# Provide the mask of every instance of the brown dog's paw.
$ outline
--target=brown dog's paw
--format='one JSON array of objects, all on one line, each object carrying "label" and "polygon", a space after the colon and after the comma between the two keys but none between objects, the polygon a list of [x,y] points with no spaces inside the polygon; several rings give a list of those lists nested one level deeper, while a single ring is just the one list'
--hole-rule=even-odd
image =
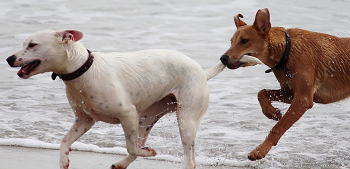
[{"label": "brown dog's paw", "polygon": [[282,118],[282,114],[280,110],[277,108],[273,108],[273,110],[271,111],[267,110],[263,110],[263,113],[267,118],[278,121]]},{"label": "brown dog's paw", "polygon": [[266,155],[270,150],[272,146],[273,145],[266,142],[264,142],[264,143],[260,145],[250,153],[248,155],[248,159],[250,159],[252,161],[258,160],[264,158]]},{"label": "brown dog's paw", "polygon": [[258,151],[255,150],[253,151],[252,152],[248,154],[248,159],[252,161],[258,160],[264,158],[266,154],[263,154]]},{"label": "brown dog's paw", "polygon": [[280,110],[281,109],[275,108],[275,112],[273,114],[271,119],[278,121],[282,118],[282,114]]}]

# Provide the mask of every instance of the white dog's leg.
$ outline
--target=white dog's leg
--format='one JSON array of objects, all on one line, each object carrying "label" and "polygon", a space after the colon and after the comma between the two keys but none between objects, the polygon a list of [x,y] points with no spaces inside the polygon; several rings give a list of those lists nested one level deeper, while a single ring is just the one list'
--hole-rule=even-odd
[{"label": "white dog's leg", "polygon": [[169,95],[165,97],[159,101],[150,106],[149,108],[139,113],[139,143],[142,147],[145,146],[146,141],[148,136],[152,128],[161,117],[168,113],[175,112],[176,110],[177,105],[175,96],[173,94],[169,94]]},{"label": "white dog's leg", "polygon": [[156,154],[155,150],[147,148],[143,148],[138,144],[139,130],[139,120],[137,110],[136,112],[136,109],[125,113],[126,115],[122,118],[120,118],[121,124],[125,134],[126,146],[129,156],[124,159],[120,163],[114,164],[111,167],[112,169],[117,168],[117,169],[122,168],[126,168],[132,161],[136,159],[137,156],[147,157],[151,156],[155,156]]},{"label": "white dog's leg", "polygon": [[[95,123],[93,119],[87,116],[88,115],[81,114],[80,116],[76,116],[76,119],[73,125],[66,135],[63,138],[60,147],[60,168],[63,169],[67,169],[69,166],[69,161],[68,156],[70,151],[70,147],[73,142],[75,141],[91,128],[94,124]],[[78,114],[76,111],[76,115]]]},{"label": "white dog's leg", "polygon": [[[148,135],[150,132],[152,128],[161,117],[170,112],[175,112],[177,104],[176,105],[176,100],[175,96],[171,95],[168,95],[161,100],[155,103],[145,110],[139,113],[139,131],[138,144],[142,147],[140,148],[144,148]],[[137,158],[137,156],[129,155],[127,157],[115,164],[113,164],[111,168],[125,168]]]},{"label": "white dog's leg", "polygon": [[183,111],[177,113],[178,117],[178,121],[179,129],[183,146],[184,150],[184,168],[188,169],[192,169],[196,168],[195,151],[194,153],[195,143],[195,139],[197,131],[198,126],[195,121],[194,121],[187,115],[191,113],[189,112],[183,112]]},{"label": "white dog's leg", "polygon": [[130,155],[142,156],[143,157],[155,156],[156,154],[154,150],[152,149],[145,148],[145,149],[140,147],[139,143],[138,145],[139,129],[139,121],[138,114],[136,110],[129,112],[126,116],[121,119],[121,122],[125,135],[127,150]]},{"label": "white dog's leg", "polygon": [[123,118],[121,121],[122,127],[124,131],[126,142],[127,150],[129,154],[127,157],[117,163],[112,165],[111,168],[112,169],[126,169],[130,164],[132,162],[137,158],[137,151],[139,150],[138,143],[138,120],[137,113],[135,118],[135,112],[131,112],[128,118]]},{"label": "white dog's leg", "polygon": [[185,92],[181,92],[178,97],[177,118],[181,139],[183,145],[184,151],[184,169],[194,169],[197,165],[195,157],[195,140],[197,132],[198,127],[200,123],[202,117],[206,110],[208,106],[209,96],[208,87],[205,85],[197,85],[196,90],[190,90]]}]

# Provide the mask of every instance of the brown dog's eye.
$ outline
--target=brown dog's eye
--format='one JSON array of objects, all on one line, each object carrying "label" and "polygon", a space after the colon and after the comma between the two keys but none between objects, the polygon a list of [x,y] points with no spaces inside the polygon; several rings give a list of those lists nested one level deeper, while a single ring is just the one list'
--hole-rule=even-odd
[{"label": "brown dog's eye", "polygon": [[243,39],[240,41],[240,45],[241,43],[242,45],[247,43],[249,40],[250,39]]},{"label": "brown dog's eye", "polygon": [[34,47],[38,44],[34,43],[29,43],[28,46],[30,48]]}]

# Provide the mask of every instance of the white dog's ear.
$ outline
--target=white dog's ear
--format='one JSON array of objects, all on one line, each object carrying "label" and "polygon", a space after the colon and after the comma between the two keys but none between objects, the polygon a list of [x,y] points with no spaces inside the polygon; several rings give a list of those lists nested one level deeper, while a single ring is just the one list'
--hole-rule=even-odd
[{"label": "white dog's ear", "polygon": [[62,30],[64,31],[60,31],[56,32],[55,36],[64,43],[66,43],[70,40],[74,41],[78,41],[83,38],[83,33],[79,31],[75,30]]}]

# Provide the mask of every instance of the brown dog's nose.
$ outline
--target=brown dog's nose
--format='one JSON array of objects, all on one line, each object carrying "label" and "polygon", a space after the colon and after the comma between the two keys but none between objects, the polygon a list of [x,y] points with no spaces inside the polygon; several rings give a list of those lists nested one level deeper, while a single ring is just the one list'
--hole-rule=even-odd
[{"label": "brown dog's nose", "polygon": [[14,64],[17,58],[15,55],[11,55],[13,56],[8,57],[6,60],[11,67],[15,67]]},{"label": "brown dog's nose", "polygon": [[226,65],[227,65],[229,57],[228,55],[222,55],[220,59],[223,64]]}]

